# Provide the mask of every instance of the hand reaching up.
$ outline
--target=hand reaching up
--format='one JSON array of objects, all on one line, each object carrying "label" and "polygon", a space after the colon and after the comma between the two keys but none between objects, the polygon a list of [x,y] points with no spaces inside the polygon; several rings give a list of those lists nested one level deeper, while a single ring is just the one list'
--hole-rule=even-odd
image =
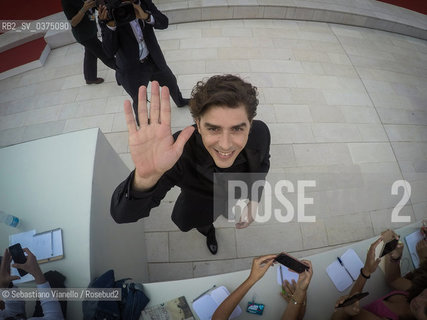
[{"label": "hand reaching up", "polygon": [[163,87],[160,94],[160,88],[158,82],[153,81],[151,87],[151,99],[150,112],[148,112],[146,99],[147,89],[144,85],[139,88],[138,105],[138,116],[140,125],[138,129],[137,126],[130,101],[126,100],[124,104],[124,109],[129,135],[129,146],[132,159],[135,165],[135,173],[133,185],[135,189],[143,191],[148,189],[155,185],[160,178],[167,170],[171,169],[181,156],[185,144],[193,133],[194,127],[190,126],[185,128],[179,135],[175,142],[171,132],[171,114],[169,88]]}]

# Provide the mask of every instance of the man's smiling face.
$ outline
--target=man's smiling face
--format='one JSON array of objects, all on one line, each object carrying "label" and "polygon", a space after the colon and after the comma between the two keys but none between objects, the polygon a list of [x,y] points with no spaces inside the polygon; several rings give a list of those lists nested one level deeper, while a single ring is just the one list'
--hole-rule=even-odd
[{"label": "man's smiling face", "polygon": [[203,144],[213,159],[217,167],[222,168],[227,168],[232,166],[237,156],[243,149],[247,142],[251,124],[244,106],[241,105],[236,108],[232,108],[225,106],[211,106],[196,122],[198,130],[202,138]]}]

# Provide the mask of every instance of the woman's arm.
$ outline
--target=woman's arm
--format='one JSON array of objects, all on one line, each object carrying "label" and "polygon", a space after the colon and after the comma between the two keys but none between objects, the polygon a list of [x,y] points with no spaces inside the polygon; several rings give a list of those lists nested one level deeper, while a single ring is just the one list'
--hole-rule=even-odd
[{"label": "woman's arm", "polygon": [[289,283],[287,282],[282,286],[283,290],[281,294],[284,299],[288,302],[288,304],[281,319],[284,320],[298,320],[303,319],[305,311],[306,300],[306,296],[307,290],[313,274],[313,268],[311,262],[307,260],[302,260],[303,263],[307,264],[310,268],[302,273],[299,274],[298,280],[296,284],[296,289],[293,293],[290,289]]},{"label": "woman's arm", "polygon": [[[387,284],[393,288],[397,290],[401,290],[406,291],[411,287],[411,281],[402,277],[401,272],[400,266],[400,262],[403,252],[404,245],[400,240],[395,249],[384,257],[385,261],[385,276]],[[399,239],[399,237],[394,233],[395,239]]]},{"label": "woman's arm", "polygon": [[367,253],[365,264],[360,273],[349,294],[351,296],[356,293],[362,291],[366,282],[369,278],[371,274],[375,272],[381,260],[379,258],[375,260],[375,250],[376,248],[382,240],[382,236],[373,243],[371,245]]},{"label": "woman's arm", "polygon": [[260,279],[261,279],[270,266],[273,264],[276,255],[268,255],[256,258],[253,260],[251,272],[248,278],[222,302],[213,315],[211,320],[227,320],[233,311],[252,286]]}]

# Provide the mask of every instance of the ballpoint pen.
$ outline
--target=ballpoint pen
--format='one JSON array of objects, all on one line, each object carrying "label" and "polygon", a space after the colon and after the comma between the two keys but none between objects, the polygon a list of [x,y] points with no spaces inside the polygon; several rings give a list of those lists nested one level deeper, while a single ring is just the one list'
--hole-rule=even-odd
[{"label": "ballpoint pen", "polygon": [[53,249],[53,244],[54,246],[53,239],[53,230],[50,231],[51,237],[51,256],[53,257],[54,254]]},{"label": "ballpoint pen", "polygon": [[337,257],[337,259],[341,265],[345,270],[348,274],[352,280],[352,281],[356,281],[355,280],[352,276],[350,272],[348,270],[344,265],[341,259],[339,258],[341,257]]},{"label": "ballpoint pen", "polygon": [[216,285],[212,285],[214,286],[205,291],[193,300],[192,302],[194,302],[200,298],[211,290],[216,287]]},{"label": "ballpoint pen", "polygon": [[280,275],[281,279],[282,293],[285,294],[286,294],[286,292],[283,287],[283,282],[284,282],[282,270],[282,266],[280,264],[279,267]]}]

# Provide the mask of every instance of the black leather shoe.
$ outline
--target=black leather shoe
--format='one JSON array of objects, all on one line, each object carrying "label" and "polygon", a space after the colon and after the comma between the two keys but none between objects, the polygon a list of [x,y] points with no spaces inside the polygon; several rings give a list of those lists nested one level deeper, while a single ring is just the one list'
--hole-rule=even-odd
[{"label": "black leather shoe", "polygon": [[181,104],[176,106],[179,108],[181,108],[189,105],[189,103],[190,99],[182,99]]},{"label": "black leather shoe", "polygon": [[207,241],[206,239],[207,246],[210,252],[214,255],[217,253],[218,247],[218,246],[215,234],[215,229],[213,226],[208,232],[207,237]]},{"label": "black leather shoe", "polygon": [[104,79],[102,78],[98,78],[95,80],[86,80],[86,84],[100,84],[104,82]]}]

